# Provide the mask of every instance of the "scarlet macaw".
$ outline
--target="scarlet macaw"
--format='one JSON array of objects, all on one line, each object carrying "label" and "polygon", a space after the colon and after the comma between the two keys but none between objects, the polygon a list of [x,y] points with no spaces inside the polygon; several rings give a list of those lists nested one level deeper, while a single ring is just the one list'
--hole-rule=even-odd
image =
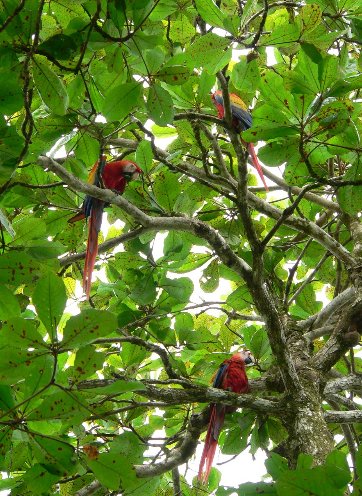
[{"label": "scarlet macaw", "polygon": [[[98,234],[101,227],[103,210],[105,206],[105,202],[87,195],[83,203],[81,212],[71,218],[68,222],[72,223],[82,219],[90,217],[89,228],[83,278],[83,290],[86,294],[87,299],[89,299],[91,286],[91,279],[96,257],[98,252]],[[88,183],[101,187],[110,189],[120,194],[124,192],[127,182],[138,178],[142,171],[135,163],[129,160],[124,160],[105,163],[105,157],[103,155],[100,166],[98,160],[93,167],[88,178]]]},{"label": "scarlet macaw", "polygon": [[[229,93],[232,117],[232,124],[236,132],[241,132],[247,130],[252,126],[252,115],[248,112],[247,107],[241,98],[237,95],[233,93]],[[253,143],[242,142],[246,145],[248,151],[252,158],[252,162],[258,173],[263,183],[266,190],[268,191],[268,187],[265,180],[264,175],[256,154]],[[210,96],[218,112],[218,116],[221,120],[224,116],[224,105],[222,91],[218,90]]]},{"label": "scarlet macaw", "polygon": [[[253,359],[249,351],[243,351],[233,355],[230,359],[225,360],[220,366],[214,377],[213,383],[213,387],[222,389],[238,393],[247,393],[249,389],[248,381],[245,369],[245,364],[253,363]],[[208,479],[216,449],[219,435],[221,431],[226,413],[232,413],[236,408],[218,404],[211,403],[210,408],[210,418],[204,446],[199,467],[198,478],[201,482],[206,483]]]}]

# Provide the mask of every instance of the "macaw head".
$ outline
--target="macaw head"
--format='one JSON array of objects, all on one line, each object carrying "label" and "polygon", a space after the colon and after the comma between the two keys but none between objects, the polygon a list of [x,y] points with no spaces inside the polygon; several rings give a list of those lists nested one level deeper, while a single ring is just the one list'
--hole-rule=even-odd
[{"label": "macaw head", "polygon": [[136,180],[143,173],[142,169],[139,168],[136,163],[127,160],[123,160],[124,161],[121,161],[122,165],[122,169],[121,173],[124,178],[126,179],[127,183],[133,180]]},{"label": "macaw head", "polygon": [[105,187],[116,191],[121,194],[124,192],[125,187],[127,183],[138,178],[143,172],[138,166],[137,164],[129,160],[119,160],[121,161],[108,162],[105,166],[103,170],[102,175],[103,182]]},{"label": "macaw head", "polygon": [[224,111],[223,100],[222,91],[220,90],[218,90],[213,93],[211,93],[211,98],[214,105],[218,112],[218,116],[221,120],[224,116]]},{"label": "macaw head", "polygon": [[237,353],[232,356],[231,360],[236,361],[242,361],[245,365],[249,365],[255,363],[255,360],[253,356],[249,350],[241,350],[243,351]]}]

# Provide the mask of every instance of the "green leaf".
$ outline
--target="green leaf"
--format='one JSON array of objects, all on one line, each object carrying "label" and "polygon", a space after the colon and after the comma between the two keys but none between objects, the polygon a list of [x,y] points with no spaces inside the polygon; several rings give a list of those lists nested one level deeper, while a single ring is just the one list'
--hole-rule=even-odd
[{"label": "green leaf", "polygon": [[62,279],[51,272],[47,272],[39,281],[35,288],[33,296],[33,300],[37,313],[53,340],[55,339],[58,324],[65,308],[67,298],[64,283]]},{"label": "green leaf", "polygon": [[296,302],[308,315],[312,315],[320,310],[322,305],[321,302],[316,302],[316,295],[313,286],[310,284],[305,286],[301,293],[296,297]]},{"label": "green leaf", "polygon": [[299,26],[295,23],[286,23],[278,26],[274,29],[270,35],[264,35],[261,39],[262,43],[264,43],[269,46],[274,45],[278,47],[282,46],[293,47],[298,43],[300,37],[301,31]]},{"label": "green leaf", "polygon": [[[360,185],[349,185],[338,188],[337,195],[338,201],[342,209],[347,213],[351,215],[355,215],[359,213],[362,209],[362,189]],[[347,171],[344,177],[345,181],[362,181],[362,161],[360,160],[347,170]]]},{"label": "green leaf", "polygon": [[62,343],[63,346],[67,347],[71,346],[80,348],[93,342],[95,339],[106,336],[116,331],[117,327],[117,320],[115,315],[105,310],[85,309],[78,315],[70,317],[65,326]]},{"label": "green leaf", "polygon": [[124,380],[117,380],[111,384],[101,387],[91,389],[95,393],[103,395],[115,395],[133,391],[138,391],[145,390],[145,386],[140,381],[132,380],[122,381]]},{"label": "green leaf", "polygon": [[226,303],[235,310],[242,310],[249,307],[252,303],[251,295],[246,285],[240,286],[230,294],[227,296]]},{"label": "green leaf", "polygon": [[45,237],[46,233],[46,225],[44,221],[40,219],[33,217],[23,217],[13,223],[13,226],[16,232],[16,235],[13,242],[14,246],[27,246],[31,245],[31,240],[40,239]]},{"label": "green leaf", "polygon": [[157,292],[156,289],[156,284],[153,278],[151,273],[147,274],[137,274],[137,277],[133,277],[132,286],[131,285],[132,290],[129,296],[135,303],[143,305],[147,305],[153,303],[156,297]]},{"label": "green leaf", "polygon": [[187,302],[194,289],[194,286],[190,278],[183,277],[176,279],[171,279],[164,277],[160,282],[160,286],[165,289],[166,292],[172,297],[181,302]]},{"label": "green leaf", "polygon": [[145,358],[149,355],[149,352],[143,348],[134,344],[125,342],[126,343],[122,343],[122,350],[120,355],[125,366],[126,367],[136,364],[141,364]]},{"label": "green leaf", "polygon": [[274,480],[278,480],[283,473],[288,470],[288,463],[286,459],[275,453],[270,453],[270,454],[265,462],[265,466],[268,472],[272,477]]},{"label": "green leaf", "polygon": [[191,23],[186,15],[182,15],[171,22],[170,29],[170,37],[174,42],[179,43],[183,45],[190,42],[194,37],[196,33],[195,26]]},{"label": "green leaf", "polygon": [[27,247],[26,251],[29,255],[35,259],[40,260],[46,260],[56,258],[61,255],[65,253],[65,247],[58,241],[42,240],[40,241],[36,241],[32,242],[31,246]]},{"label": "green leaf", "polygon": [[[219,68],[219,62],[222,58],[223,65],[227,65],[223,59],[224,52],[229,46],[229,40],[220,37],[213,33],[207,33],[207,34],[198,38],[186,51],[186,60],[189,67],[204,67],[210,73],[216,73]],[[210,67],[216,62],[218,62],[216,66]],[[229,57],[229,52],[227,52],[227,56]]]},{"label": "green leaf", "polygon": [[184,311],[183,313],[176,315],[175,320],[174,328],[176,333],[178,334],[178,338],[180,342],[186,341],[187,343],[188,338],[191,334],[189,333],[193,332],[194,327],[194,323],[192,315]]},{"label": "green leaf", "polygon": [[244,95],[250,92],[253,97],[255,92],[260,82],[260,74],[259,70],[258,61],[254,59],[250,61],[247,60],[247,57],[241,57],[241,61],[234,65],[231,75],[231,80],[234,85],[240,92],[240,94]]},{"label": "green leaf", "polygon": [[131,471],[132,467],[127,456],[121,455],[114,453],[101,453],[96,460],[87,459],[87,464],[101,484],[110,489],[116,491],[120,488],[121,474],[128,470]]},{"label": "green leaf", "polygon": [[299,162],[300,156],[298,147],[299,143],[299,138],[295,137],[291,137],[284,139],[279,139],[269,142],[264,146],[258,149],[258,156],[262,162],[264,164],[270,167],[274,166],[275,167],[280,166],[285,162],[293,166]]},{"label": "green leaf", "polygon": [[298,496],[306,496],[312,494],[315,496],[343,496],[343,491],[336,487],[333,482],[327,474],[324,467],[317,467],[309,470],[303,469],[292,471],[285,471],[278,480],[276,484],[278,495],[285,496],[292,494]]},{"label": "green leaf", "polygon": [[[0,361],[0,382],[4,384],[15,384],[19,381],[23,382],[26,379],[29,383],[29,389],[34,389],[38,383],[42,383],[44,384],[49,383],[50,377],[49,373],[53,364],[53,360],[49,355],[35,351],[29,351],[22,349],[12,349],[8,346],[6,353],[2,352],[2,358]],[[36,376],[36,381],[31,380],[29,379]]]},{"label": "green leaf", "polygon": [[19,136],[15,127],[9,125],[3,126],[0,119],[0,132],[1,136],[0,145],[0,180],[3,182],[9,180],[17,166],[19,154],[20,154],[24,144],[24,140],[23,137]]},{"label": "green leaf", "polygon": [[149,116],[157,125],[161,126],[165,126],[173,121],[174,113],[174,107],[172,99],[169,93],[163,88],[160,85],[154,84],[149,88],[149,92],[147,102],[147,108]]},{"label": "green leaf", "polygon": [[251,326],[244,329],[244,341],[246,346],[252,353],[256,358],[260,359],[269,351],[270,347],[268,338],[266,333],[264,329],[256,329]]},{"label": "green leaf", "polygon": [[47,469],[53,473],[57,473],[63,477],[74,472],[76,467],[74,463],[75,459],[74,454],[75,450],[71,445],[66,442],[48,437],[44,437],[37,435],[33,435],[31,438],[31,444],[34,451],[34,455],[38,462],[47,467]]},{"label": "green leaf", "polygon": [[160,69],[155,76],[162,81],[168,84],[173,85],[181,85],[185,83],[189,80],[191,73],[190,69],[188,67],[181,65],[176,65],[172,66],[165,66]]},{"label": "green leaf", "polygon": [[69,99],[66,89],[62,81],[52,69],[51,69],[42,56],[35,56],[33,60],[34,61],[33,68],[33,75],[34,83],[43,101],[46,105],[54,114],[65,115],[68,109]]},{"label": "green leaf", "polygon": [[[260,482],[254,483],[248,482],[240,485],[237,494],[240,496],[255,496],[259,495],[266,496],[281,496],[277,491],[274,484],[265,482]],[[219,493],[216,494],[219,496]]]},{"label": "green leaf", "polygon": [[21,83],[20,74],[12,72],[11,70],[7,71],[0,71],[0,110],[2,115],[10,115],[22,108],[24,101],[21,89]]},{"label": "green leaf", "polygon": [[26,494],[29,490],[30,494],[46,494],[53,484],[54,484],[62,477],[57,474],[53,474],[47,471],[42,464],[36,464],[29,468],[23,476],[24,485],[24,489],[23,494]]},{"label": "green leaf", "polygon": [[153,21],[161,21],[165,19],[170,15],[174,13],[178,8],[177,2],[174,0],[160,0],[150,14],[150,19]]},{"label": "green leaf", "polygon": [[89,167],[96,163],[99,158],[100,150],[99,146],[99,142],[94,138],[85,133],[81,133],[81,135],[77,139],[77,146],[75,150],[75,155],[77,159],[81,160]]},{"label": "green leaf", "polygon": [[300,469],[308,469],[312,468],[313,462],[313,457],[312,455],[308,455],[304,453],[300,453],[298,457],[297,464],[297,468]]},{"label": "green leaf", "polygon": [[62,33],[57,33],[52,36],[39,45],[38,49],[38,53],[44,52],[52,56],[57,59],[64,60],[70,59],[75,54],[78,49],[78,46],[73,37],[66,35]]},{"label": "green leaf", "polygon": [[339,68],[339,57],[328,55],[323,59],[323,63],[319,65],[319,78],[321,91],[324,92],[333,85],[338,78],[342,75]]},{"label": "green leaf", "polygon": [[327,475],[336,487],[341,488],[345,488],[351,480],[351,474],[345,454],[337,450],[333,450],[327,457],[325,462]]},{"label": "green leaf", "polygon": [[335,82],[327,93],[327,96],[334,97],[342,96],[348,94],[352,91],[361,87],[362,85],[362,74],[354,76],[344,79],[340,79]]},{"label": "green leaf", "polygon": [[238,425],[228,431],[228,433],[223,444],[222,449],[223,454],[229,455],[233,455],[238,454],[246,449],[248,440],[248,437],[245,432],[242,431]]},{"label": "green leaf", "polygon": [[307,31],[311,31],[318,27],[322,21],[322,13],[321,9],[319,5],[315,3],[306,5],[301,8],[299,17],[297,17],[302,33]]},{"label": "green leaf", "polygon": [[181,192],[181,186],[178,179],[177,175],[168,172],[164,173],[161,173],[154,178],[153,192],[154,192],[157,202],[159,205],[169,211],[173,211],[174,205]]},{"label": "green leaf", "polygon": [[196,7],[198,12],[205,22],[211,25],[217,26],[224,29],[224,22],[227,17],[216,5],[212,0],[195,0]]},{"label": "green leaf", "polygon": [[152,167],[153,155],[152,149],[151,142],[147,140],[142,140],[144,141],[141,141],[137,148],[136,153],[136,159],[135,159],[138,166],[146,173],[150,171]]},{"label": "green leaf", "polygon": [[40,403],[27,414],[27,420],[35,422],[36,421],[61,419],[73,421],[75,423],[80,422],[90,415],[89,409],[83,406],[84,402],[80,394],[74,391],[68,393],[57,388],[55,392],[53,387],[52,392]]},{"label": "green leaf", "polygon": [[107,94],[101,109],[101,112],[108,121],[121,121],[130,114],[132,110],[139,106],[141,99],[142,89],[142,85],[133,81],[132,83],[125,83],[112,88]]},{"label": "green leaf", "polygon": [[266,104],[256,109],[253,113],[253,124],[252,128],[242,133],[243,138],[248,142],[255,142],[259,140],[273,139],[275,138],[287,136],[293,136],[298,133],[298,129],[290,120],[284,112],[277,107],[267,104]]},{"label": "green leaf", "polygon": [[92,345],[88,345],[81,348],[77,351],[74,363],[74,382],[78,382],[96,374],[97,371],[102,369],[105,362],[106,358],[105,354],[101,352],[97,352],[96,348]]},{"label": "green leaf", "polygon": [[200,279],[200,286],[203,291],[208,292],[214,292],[218,288],[219,284],[219,264],[217,260],[213,260],[204,270],[202,275]]},{"label": "green leaf", "polygon": [[0,285],[0,320],[5,320],[14,317],[20,316],[20,307],[19,303],[17,299],[14,295],[12,291],[11,291],[4,285]]},{"label": "green leaf", "polygon": [[6,321],[3,322],[3,326],[0,335],[0,349],[4,350],[10,348],[12,352],[17,349],[26,351],[30,348],[45,349],[45,343],[41,335],[37,330],[38,322],[34,320],[27,319],[20,317],[11,318],[7,317]]}]

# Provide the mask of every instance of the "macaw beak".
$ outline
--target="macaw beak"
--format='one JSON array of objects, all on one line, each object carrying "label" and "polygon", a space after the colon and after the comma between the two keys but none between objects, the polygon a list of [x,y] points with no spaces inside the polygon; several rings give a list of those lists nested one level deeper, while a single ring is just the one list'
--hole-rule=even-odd
[{"label": "macaw beak", "polygon": [[245,364],[248,365],[254,363],[254,360],[252,356],[251,355],[247,357],[246,357],[244,361]]}]

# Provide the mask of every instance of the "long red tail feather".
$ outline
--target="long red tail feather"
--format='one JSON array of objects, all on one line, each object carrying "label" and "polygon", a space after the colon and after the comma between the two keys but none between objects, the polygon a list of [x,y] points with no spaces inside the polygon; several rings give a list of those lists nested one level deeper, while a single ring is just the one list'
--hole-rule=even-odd
[{"label": "long red tail feather", "polygon": [[89,299],[91,286],[92,274],[94,267],[98,251],[98,234],[100,230],[104,205],[104,202],[93,198],[92,210],[90,216],[89,229],[85,262],[84,268],[83,281],[83,290],[86,294],[87,301]]},{"label": "long red tail feather", "polygon": [[247,148],[250,155],[251,155],[253,164],[257,171],[263,183],[266,190],[267,191],[269,191],[268,186],[267,186],[263,172],[255,151],[253,143],[248,143],[248,147]]},{"label": "long red tail feather", "polygon": [[209,424],[206,437],[202,455],[201,457],[198,474],[198,478],[202,483],[206,483],[208,479],[210,473],[218,442],[218,438],[224,422],[225,414],[225,407],[218,405],[213,404],[211,407],[211,411]]}]

